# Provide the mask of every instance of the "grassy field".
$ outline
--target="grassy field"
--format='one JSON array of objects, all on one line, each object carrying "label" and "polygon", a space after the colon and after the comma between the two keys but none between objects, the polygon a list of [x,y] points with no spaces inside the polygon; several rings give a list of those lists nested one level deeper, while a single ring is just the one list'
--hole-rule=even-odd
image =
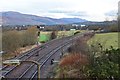
[{"label": "grassy field", "polygon": [[[57,34],[58,39],[59,38],[65,36],[69,36],[74,35],[75,32],[80,31],[80,33],[82,33],[86,31],[84,30],[77,30],[73,31],[58,31]],[[42,32],[41,30],[41,34],[45,34],[50,36],[50,33],[53,31],[47,32]]]},{"label": "grassy field", "polygon": [[114,48],[118,48],[118,33],[117,32],[115,33],[105,33],[97,34],[90,40],[88,42],[89,45],[93,45],[97,43],[100,43],[103,47],[103,48],[107,49],[105,48],[110,48],[110,46],[113,46]]}]

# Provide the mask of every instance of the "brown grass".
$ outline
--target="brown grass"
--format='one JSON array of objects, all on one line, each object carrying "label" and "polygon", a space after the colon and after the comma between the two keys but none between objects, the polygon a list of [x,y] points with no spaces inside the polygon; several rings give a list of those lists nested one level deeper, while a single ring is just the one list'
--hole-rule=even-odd
[{"label": "brown grass", "polygon": [[17,49],[16,53],[7,53],[2,55],[2,59],[3,61],[9,59],[14,58],[16,55],[17,53],[17,56],[21,54],[23,54],[28,51],[31,50],[31,49],[36,47],[36,45],[30,45],[32,46],[28,46]]},{"label": "brown grass", "polygon": [[63,58],[59,64],[61,67],[66,66],[71,66],[77,64],[84,65],[88,64],[88,57],[86,55],[80,54],[71,54]]}]

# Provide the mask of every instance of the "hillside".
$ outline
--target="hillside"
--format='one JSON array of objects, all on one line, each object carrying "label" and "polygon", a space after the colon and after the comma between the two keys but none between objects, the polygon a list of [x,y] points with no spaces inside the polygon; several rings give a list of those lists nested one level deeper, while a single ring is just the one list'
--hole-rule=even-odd
[{"label": "hillside", "polygon": [[77,18],[62,18],[58,19],[47,17],[38,16],[29,14],[24,14],[17,12],[9,11],[7,12],[0,12],[2,14],[2,18],[1,16],[0,17],[3,20],[0,20],[0,24],[7,25],[39,25],[43,24],[47,25],[62,24],[68,24],[72,23],[83,22],[88,21],[83,19]]}]

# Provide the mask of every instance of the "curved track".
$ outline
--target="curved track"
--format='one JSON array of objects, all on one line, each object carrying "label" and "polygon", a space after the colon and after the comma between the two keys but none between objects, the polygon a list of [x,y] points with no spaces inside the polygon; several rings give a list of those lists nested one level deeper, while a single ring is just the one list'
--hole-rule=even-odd
[{"label": "curved track", "polygon": [[[33,58],[31,57],[36,56],[36,59],[38,54],[41,50],[42,50],[47,47],[56,45],[58,42],[62,40],[63,39],[57,39],[53,40],[42,45],[43,46],[38,46],[38,47],[24,53],[20,55],[13,59],[27,60],[30,60],[30,58]],[[2,71],[3,71],[2,74],[4,76],[8,74],[9,72],[10,74],[10,70],[11,71],[17,67],[19,66],[13,66],[5,65],[7,66],[3,66]]]},{"label": "curved track", "polygon": [[[28,52],[27,52],[23,55],[21,55],[14,59],[27,60],[33,60],[39,62],[41,65],[40,69],[42,70],[40,71],[44,74],[42,74],[41,75],[42,78],[46,78],[46,75],[43,75],[47,73],[44,72],[47,71],[47,68],[44,67],[49,66],[50,66],[50,61],[51,59],[56,57],[57,56],[59,57],[60,56],[61,48],[68,46],[66,45],[70,45],[72,44],[72,40],[73,41],[79,37],[81,37],[85,34],[80,34],[82,35],[78,35],[69,37],[62,38],[60,39],[56,39],[44,44],[43,46],[45,47],[38,46],[40,47],[36,48],[35,48]],[[28,64],[22,63],[21,64],[13,67],[9,66],[5,67],[7,66],[3,67],[2,71],[3,70],[8,70],[8,72],[4,73],[3,74],[4,77],[7,78],[14,78],[18,79],[25,78],[31,78],[29,79],[37,78],[37,66],[31,63],[32,64]]]}]

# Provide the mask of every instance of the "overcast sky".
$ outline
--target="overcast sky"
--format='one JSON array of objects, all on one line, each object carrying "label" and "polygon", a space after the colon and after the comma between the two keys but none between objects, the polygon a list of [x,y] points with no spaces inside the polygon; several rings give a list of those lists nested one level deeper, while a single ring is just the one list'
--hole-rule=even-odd
[{"label": "overcast sky", "polygon": [[0,12],[5,11],[15,11],[27,14],[31,14],[40,16],[56,18],[73,18],[73,17],[85,19],[92,21],[104,21],[105,19],[112,20],[110,19],[115,19],[116,14],[117,16],[118,6],[118,1],[120,0],[1,0],[0,3]]}]

